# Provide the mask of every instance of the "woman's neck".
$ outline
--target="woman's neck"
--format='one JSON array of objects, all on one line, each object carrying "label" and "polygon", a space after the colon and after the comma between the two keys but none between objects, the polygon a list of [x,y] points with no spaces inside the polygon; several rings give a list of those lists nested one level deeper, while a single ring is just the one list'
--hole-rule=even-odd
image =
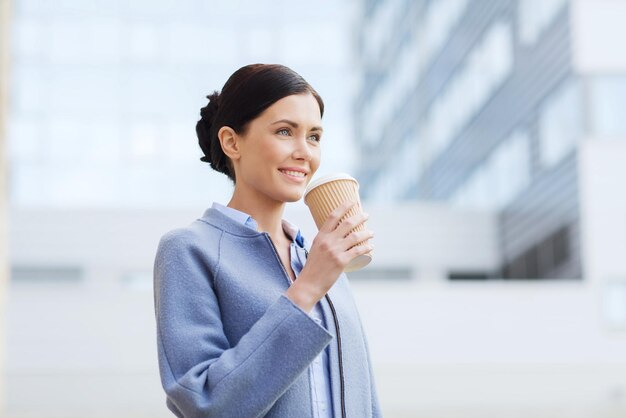
[{"label": "woman's neck", "polygon": [[257,222],[257,230],[260,232],[268,232],[274,242],[282,242],[286,236],[282,226],[282,217],[284,212],[285,202],[281,202],[265,199],[242,198],[239,194],[234,193],[227,206],[241,211],[250,215]]}]

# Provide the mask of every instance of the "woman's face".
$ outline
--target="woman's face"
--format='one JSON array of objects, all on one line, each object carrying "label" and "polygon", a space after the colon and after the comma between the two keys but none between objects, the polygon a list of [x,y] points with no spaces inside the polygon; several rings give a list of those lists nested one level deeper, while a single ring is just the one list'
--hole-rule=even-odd
[{"label": "woman's face", "polygon": [[[257,117],[249,122],[245,134],[238,138],[239,158],[233,161],[236,170],[237,184],[265,195],[276,201],[291,202],[301,199],[307,185],[319,167],[321,156],[320,142],[322,135],[320,108],[313,95],[309,93],[285,96],[273,104]],[[305,176],[298,176],[285,171],[302,171]]]}]

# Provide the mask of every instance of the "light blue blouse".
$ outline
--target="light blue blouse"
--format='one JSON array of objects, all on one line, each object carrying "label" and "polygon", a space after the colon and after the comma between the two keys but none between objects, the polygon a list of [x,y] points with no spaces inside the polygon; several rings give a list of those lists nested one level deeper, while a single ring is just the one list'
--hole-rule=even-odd
[{"label": "light blue blouse", "polygon": [[[328,357],[329,346],[327,346],[315,359],[309,368],[309,376],[311,383],[313,404],[314,406],[314,418],[333,418]],[[290,248],[291,260],[291,266],[297,278],[304,265],[301,254],[298,248],[304,248],[303,239],[297,226],[282,218],[283,229],[292,240]],[[216,209],[235,220],[257,231],[258,224],[251,216],[246,213],[230,207],[214,202],[212,207]],[[319,301],[314,307],[309,314],[316,322],[327,328],[327,325]]]}]

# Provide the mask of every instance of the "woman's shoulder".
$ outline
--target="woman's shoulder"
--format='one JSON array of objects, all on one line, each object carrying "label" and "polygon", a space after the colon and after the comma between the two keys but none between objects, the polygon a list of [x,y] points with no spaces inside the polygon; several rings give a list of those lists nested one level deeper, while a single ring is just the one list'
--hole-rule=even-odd
[{"label": "woman's shoulder", "polygon": [[214,243],[216,247],[219,243],[219,239],[222,233],[222,231],[208,224],[196,220],[187,225],[171,229],[162,234],[159,241],[159,248],[165,247],[182,248],[189,248],[200,247],[208,251]]},{"label": "woman's shoulder", "polygon": [[220,237],[222,232],[209,227],[203,226],[197,222],[194,222],[189,225],[168,230],[161,237],[158,243],[156,251],[154,265],[155,271],[182,271],[185,269],[195,269],[200,268],[214,271],[219,264],[220,244]]}]

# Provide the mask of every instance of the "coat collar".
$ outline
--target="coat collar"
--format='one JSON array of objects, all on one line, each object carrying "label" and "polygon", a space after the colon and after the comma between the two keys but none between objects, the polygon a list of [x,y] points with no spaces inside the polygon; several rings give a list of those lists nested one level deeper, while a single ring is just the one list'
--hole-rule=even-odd
[{"label": "coat collar", "polygon": [[[218,228],[235,235],[251,237],[257,237],[265,233],[253,229],[250,227],[239,221],[234,219],[212,206],[205,210],[200,220],[210,224]],[[299,227],[285,219],[281,219],[283,229],[291,239],[297,243],[300,247],[307,248],[306,242],[308,241],[301,235]]]},{"label": "coat collar", "polygon": [[214,207],[210,207],[204,211],[203,215],[198,219],[200,220],[214,226],[219,229],[234,235],[250,237],[257,237],[263,235],[263,232],[256,231],[251,228],[221,212]]}]

